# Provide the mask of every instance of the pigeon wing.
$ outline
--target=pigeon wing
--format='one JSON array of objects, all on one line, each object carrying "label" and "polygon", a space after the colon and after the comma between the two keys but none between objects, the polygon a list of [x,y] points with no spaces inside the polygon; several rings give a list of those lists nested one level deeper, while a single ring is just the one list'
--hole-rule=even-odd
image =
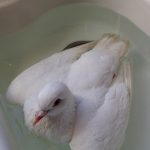
[{"label": "pigeon wing", "polygon": [[119,150],[120,147],[123,141],[129,118],[129,114],[131,95],[131,74],[130,65],[128,62],[127,64],[123,64],[116,80],[108,90],[104,98],[104,102],[95,112],[91,119],[89,119],[89,122],[84,125],[84,128],[80,129],[81,126],[78,126],[78,130],[74,134],[74,135],[70,144],[72,150],[78,150],[76,149],[85,150],[90,150],[92,149],[97,150],[101,149],[106,150]]},{"label": "pigeon wing", "polygon": [[89,50],[90,50],[95,46],[96,42],[91,42],[86,44],[69,49],[68,50],[57,53],[43,60],[36,64],[35,64],[27,69],[15,78],[11,83],[8,89],[7,94],[7,98],[10,102],[14,104],[23,105],[25,100],[29,98],[31,96],[38,93],[45,84],[51,81],[60,80],[61,82],[61,80],[65,81],[65,79],[64,79],[67,75],[68,70],[71,64],[75,61],[80,58],[81,55]]}]

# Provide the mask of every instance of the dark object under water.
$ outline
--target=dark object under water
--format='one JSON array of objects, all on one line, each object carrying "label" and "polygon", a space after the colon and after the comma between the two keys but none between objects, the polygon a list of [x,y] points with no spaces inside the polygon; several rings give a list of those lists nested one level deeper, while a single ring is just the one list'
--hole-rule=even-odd
[{"label": "dark object under water", "polygon": [[92,41],[75,41],[77,42],[73,42],[67,45],[63,50],[63,51],[67,49],[75,47],[81,45],[91,42]]}]

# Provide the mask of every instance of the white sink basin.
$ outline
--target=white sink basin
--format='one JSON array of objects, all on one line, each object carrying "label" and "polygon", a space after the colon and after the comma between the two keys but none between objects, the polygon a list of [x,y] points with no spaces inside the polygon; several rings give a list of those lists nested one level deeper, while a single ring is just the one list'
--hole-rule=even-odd
[{"label": "white sink basin", "polygon": [[[93,40],[99,38],[103,33],[110,32],[114,32],[119,34],[130,41],[131,45],[130,50],[130,55],[133,61],[133,78],[134,82],[133,99],[131,111],[131,116],[124,144],[121,150],[150,150],[150,121],[149,117],[150,111],[150,103],[149,99],[150,95],[150,48],[150,7],[149,0],[128,0],[124,1],[116,0],[73,0],[57,0],[53,1],[41,0],[8,0],[6,1],[0,1],[0,147],[4,150],[65,150],[69,150],[69,147],[65,145],[55,145],[29,133],[24,124],[22,108],[10,104],[6,102],[5,93],[10,82],[15,76],[26,68],[43,58],[48,56],[55,51],[58,51],[62,49],[68,44],[75,41],[84,40]],[[89,2],[88,4],[82,3],[84,2]],[[73,2],[77,2],[74,5]],[[105,8],[110,8],[110,10]]]}]

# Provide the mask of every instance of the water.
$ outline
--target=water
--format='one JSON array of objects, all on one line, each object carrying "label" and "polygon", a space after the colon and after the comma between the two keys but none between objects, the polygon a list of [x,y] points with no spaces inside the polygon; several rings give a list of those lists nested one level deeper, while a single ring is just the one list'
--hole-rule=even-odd
[{"label": "water", "polygon": [[16,33],[0,36],[0,104],[0,108],[4,113],[8,126],[6,126],[9,136],[9,140],[12,145],[13,150],[69,150],[69,146],[65,145],[56,145],[46,141],[46,140],[36,137],[28,132],[24,124],[22,108],[8,104],[5,98],[5,93],[10,82],[12,80],[22,71],[26,68],[53,53],[62,49],[71,42],[82,40],[94,40],[100,37],[103,33],[114,32],[119,34],[130,41],[131,45],[130,50],[130,55],[133,61],[133,74],[134,86],[133,99],[131,111],[131,116],[125,141],[122,150],[149,150],[150,146],[150,116],[149,118],[150,110],[150,91],[149,93],[150,85],[150,38],[128,20],[121,16],[111,11],[95,5],[85,4],[74,4],[72,5],[67,5],[56,8],[46,13],[33,23],[22,30]]}]

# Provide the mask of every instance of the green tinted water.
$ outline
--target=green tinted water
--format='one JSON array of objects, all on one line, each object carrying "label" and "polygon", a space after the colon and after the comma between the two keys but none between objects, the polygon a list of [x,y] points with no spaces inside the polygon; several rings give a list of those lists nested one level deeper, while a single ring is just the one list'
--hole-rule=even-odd
[{"label": "green tinted water", "polygon": [[134,84],[133,103],[131,111],[131,117],[128,128],[125,142],[121,150],[149,150],[150,146],[150,116],[149,118],[150,110],[150,91],[149,93],[150,85],[150,38],[146,35],[129,21],[123,17],[111,11],[95,5],[83,4],[74,4],[72,5],[67,5],[53,9],[42,16],[33,23],[25,28],[21,31],[7,35],[0,36],[0,104],[0,108],[4,112],[8,127],[6,127],[9,132],[9,139],[12,144],[13,142],[13,149],[16,150],[69,150],[69,147],[65,145],[56,145],[30,134],[24,125],[22,108],[8,104],[5,99],[5,93],[10,81],[14,79],[15,76],[26,68],[51,54],[64,48],[69,43],[80,40],[93,40],[99,38],[104,33],[113,32],[120,34],[131,42],[130,54],[133,60],[134,76],[133,74]]}]

